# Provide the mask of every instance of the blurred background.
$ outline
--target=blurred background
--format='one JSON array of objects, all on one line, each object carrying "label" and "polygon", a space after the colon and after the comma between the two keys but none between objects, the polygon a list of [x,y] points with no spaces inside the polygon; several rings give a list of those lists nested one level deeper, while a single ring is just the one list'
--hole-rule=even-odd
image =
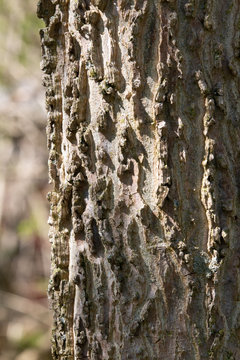
[{"label": "blurred background", "polygon": [[48,228],[47,224],[48,210],[46,195],[49,190],[47,175],[47,152],[45,128],[46,118],[44,103],[44,92],[41,85],[39,29],[45,25],[35,16],[37,0],[0,0],[0,161],[0,359],[7,360],[40,360],[50,359],[50,341],[51,315],[48,309],[48,303],[46,295],[50,264],[50,248],[47,236]]}]

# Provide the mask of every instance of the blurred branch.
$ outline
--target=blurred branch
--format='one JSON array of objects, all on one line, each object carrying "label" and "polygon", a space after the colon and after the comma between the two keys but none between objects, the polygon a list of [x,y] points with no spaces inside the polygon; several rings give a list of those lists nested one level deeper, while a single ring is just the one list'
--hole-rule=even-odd
[{"label": "blurred branch", "polygon": [[49,312],[47,308],[40,304],[35,302],[36,301],[21,296],[4,291],[0,290],[0,301],[1,305],[7,308],[29,316],[35,320],[42,324],[46,327],[49,328]]}]

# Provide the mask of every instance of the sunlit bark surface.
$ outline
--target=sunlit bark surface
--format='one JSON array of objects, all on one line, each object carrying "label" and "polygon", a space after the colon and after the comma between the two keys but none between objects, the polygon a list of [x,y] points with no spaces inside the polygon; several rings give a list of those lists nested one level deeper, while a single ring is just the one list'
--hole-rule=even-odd
[{"label": "sunlit bark surface", "polygon": [[240,246],[239,192],[240,186],[240,112],[239,89],[240,53],[240,13],[238,0],[91,0],[41,0],[38,6],[38,16],[45,20],[46,28],[41,30],[43,83],[46,88],[46,103],[48,114],[49,171],[53,189],[49,196],[51,211],[49,220],[52,249],[52,272],[49,289],[54,318],[52,351],[55,359],[131,360],[239,360],[240,308],[239,282]]}]

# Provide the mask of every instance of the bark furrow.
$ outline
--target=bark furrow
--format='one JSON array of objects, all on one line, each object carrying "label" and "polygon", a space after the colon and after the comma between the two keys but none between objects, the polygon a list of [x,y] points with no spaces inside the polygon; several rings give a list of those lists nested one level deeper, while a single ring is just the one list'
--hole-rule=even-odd
[{"label": "bark furrow", "polygon": [[240,153],[238,145],[240,138],[239,124],[240,14],[238,1],[212,0],[127,0],[41,0],[38,5],[38,16],[44,19],[47,28],[41,30],[43,83],[46,88],[46,104],[48,116],[49,175],[54,188],[49,195],[51,210],[49,221],[52,250],[52,268],[49,292],[54,315],[53,343],[52,350],[55,359],[70,360],[90,359],[95,360],[135,359],[156,360],[240,359],[239,270],[240,259],[239,224]]}]

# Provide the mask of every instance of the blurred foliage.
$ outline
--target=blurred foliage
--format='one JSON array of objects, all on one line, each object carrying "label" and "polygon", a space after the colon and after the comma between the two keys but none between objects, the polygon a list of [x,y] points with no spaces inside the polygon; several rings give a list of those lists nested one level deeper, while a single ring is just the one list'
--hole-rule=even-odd
[{"label": "blurred foliage", "polygon": [[30,332],[26,333],[21,337],[19,341],[16,342],[16,347],[19,352],[23,351],[29,348],[37,348],[39,345],[39,343],[43,334],[41,331],[36,331],[34,332]]},{"label": "blurred foliage", "polygon": [[33,215],[29,217],[29,218],[21,220],[18,225],[17,230],[18,228],[18,234],[24,238],[26,238],[30,237],[37,231],[37,227],[36,220]]},{"label": "blurred foliage", "polygon": [[18,0],[0,0],[0,42],[1,54],[2,54],[0,62],[0,82],[5,85],[9,86],[10,85],[14,86],[15,82],[27,76],[36,76],[39,72],[39,65],[40,51],[38,31],[43,25],[42,21],[36,17],[35,13],[37,1],[25,0],[20,1]]},{"label": "blurred foliage", "polygon": [[48,190],[47,171],[47,151],[45,129],[46,116],[44,106],[44,96],[41,84],[39,28],[44,26],[35,14],[38,0],[0,0],[0,48],[1,52],[0,63],[0,172],[0,346],[0,358],[6,360],[50,360],[50,325],[51,319],[46,295],[50,264],[50,248],[47,236],[47,229],[48,206],[46,200],[46,194]]}]

